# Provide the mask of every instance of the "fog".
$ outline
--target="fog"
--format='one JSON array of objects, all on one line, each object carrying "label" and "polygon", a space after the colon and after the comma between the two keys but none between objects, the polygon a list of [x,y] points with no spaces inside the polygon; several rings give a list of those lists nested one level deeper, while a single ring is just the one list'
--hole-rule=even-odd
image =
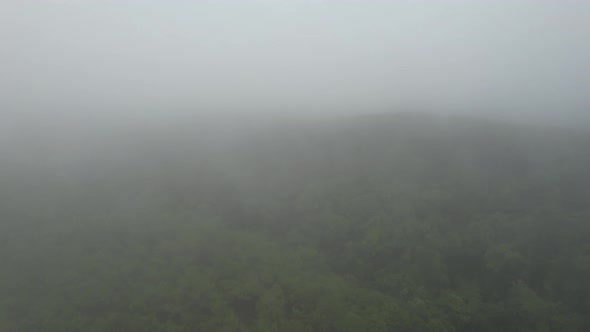
[{"label": "fog", "polygon": [[557,0],[465,1],[391,0],[0,0],[0,332],[57,332],[322,331],[355,332],[590,331],[590,149],[590,1]]},{"label": "fog", "polygon": [[424,1],[284,0],[234,1],[30,0],[3,0],[0,4],[0,104],[3,120],[13,120],[17,117],[37,121],[49,121],[65,115],[80,121],[164,120],[188,114],[350,114],[416,110],[435,112],[483,112],[521,117],[565,114],[579,116],[589,109],[590,63],[590,4],[585,1]]}]

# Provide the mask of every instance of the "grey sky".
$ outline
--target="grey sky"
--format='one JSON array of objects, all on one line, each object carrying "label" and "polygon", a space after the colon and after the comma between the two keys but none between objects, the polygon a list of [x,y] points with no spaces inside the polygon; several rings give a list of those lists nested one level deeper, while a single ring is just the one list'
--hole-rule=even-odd
[{"label": "grey sky", "polygon": [[590,1],[544,0],[483,1],[272,0],[248,1],[210,0],[206,1],[104,0],[0,0],[0,106],[7,111],[41,110],[48,112],[63,110],[116,112],[127,110],[136,112],[246,110],[310,110],[381,111],[395,108],[533,110],[585,110],[590,108]]}]

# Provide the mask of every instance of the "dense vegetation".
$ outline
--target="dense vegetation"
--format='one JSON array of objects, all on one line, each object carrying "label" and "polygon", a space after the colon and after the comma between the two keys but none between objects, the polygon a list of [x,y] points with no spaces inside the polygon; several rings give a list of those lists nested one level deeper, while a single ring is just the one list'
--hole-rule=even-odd
[{"label": "dense vegetation", "polygon": [[0,193],[0,332],[135,331],[459,331],[590,331],[590,135],[553,128],[538,128],[473,119],[410,115],[389,115],[325,121],[278,124],[244,130],[241,135],[214,134],[179,130],[126,138],[117,147],[88,144],[78,151],[54,151],[45,155],[33,148],[4,156]]}]

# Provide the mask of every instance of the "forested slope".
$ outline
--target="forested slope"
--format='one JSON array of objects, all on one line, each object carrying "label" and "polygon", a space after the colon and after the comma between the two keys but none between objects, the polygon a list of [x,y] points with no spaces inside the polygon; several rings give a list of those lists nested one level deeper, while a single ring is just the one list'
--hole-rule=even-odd
[{"label": "forested slope", "polygon": [[188,123],[173,134],[139,133],[122,137],[116,146],[97,140],[82,151],[57,150],[35,157],[37,148],[28,146],[3,155],[4,172],[0,174],[0,330],[9,332],[44,331],[565,331],[589,331],[590,318],[590,134],[562,129],[508,124],[471,118],[408,114],[399,114],[268,124],[231,133],[201,129]]}]

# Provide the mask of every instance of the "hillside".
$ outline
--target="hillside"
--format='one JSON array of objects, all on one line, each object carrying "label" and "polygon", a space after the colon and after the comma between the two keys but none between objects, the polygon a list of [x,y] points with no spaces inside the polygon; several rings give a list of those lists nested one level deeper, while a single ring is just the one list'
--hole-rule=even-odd
[{"label": "hillside", "polygon": [[72,137],[54,141],[31,139],[3,154],[0,194],[0,330],[8,332],[67,331],[441,331],[590,331],[590,149],[590,133],[565,129],[528,126],[465,117],[418,114],[394,114],[305,121],[269,121],[263,125],[185,123],[174,131],[168,129],[97,136],[74,145]]}]

